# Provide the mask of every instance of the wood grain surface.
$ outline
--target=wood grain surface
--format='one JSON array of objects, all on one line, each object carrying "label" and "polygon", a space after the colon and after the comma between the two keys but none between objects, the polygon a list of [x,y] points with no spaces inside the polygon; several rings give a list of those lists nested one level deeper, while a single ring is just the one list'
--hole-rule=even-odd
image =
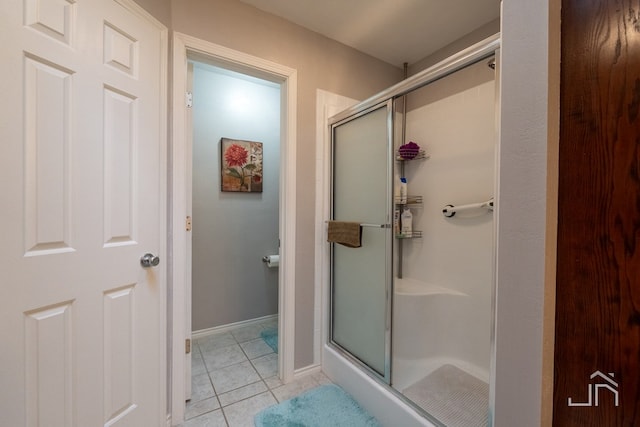
[{"label": "wood grain surface", "polygon": [[[640,1],[588,0],[562,0],[561,109],[559,167],[558,248],[553,426],[607,427],[612,426],[640,426],[640,63]],[[589,403],[589,387],[593,393],[590,406],[569,406],[569,397],[574,402]],[[619,404],[615,405],[613,390],[618,392]],[[597,384],[608,384],[611,389],[597,388]],[[599,371],[609,379],[599,375],[589,378]],[[596,394],[600,401],[595,405]]]}]

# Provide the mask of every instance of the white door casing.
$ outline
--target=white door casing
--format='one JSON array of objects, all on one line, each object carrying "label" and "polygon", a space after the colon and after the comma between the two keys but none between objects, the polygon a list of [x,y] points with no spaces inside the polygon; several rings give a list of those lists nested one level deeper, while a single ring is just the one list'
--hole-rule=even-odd
[{"label": "white door casing", "polygon": [[[0,411],[4,425],[21,426],[57,425],[64,426],[157,426],[166,422],[166,197],[166,29],[130,0],[6,0],[0,6],[0,53],[3,59],[3,69],[0,128],[0,235],[4,237],[0,250],[1,281],[0,322],[2,341]],[[159,267],[143,268],[139,259],[147,251],[159,256],[162,262]]]},{"label": "white door casing", "polygon": [[296,142],[297,70],[174,31],[173,41],[173,87],[172,182],[171,197],[173,233],[171,243],[173,255],[170,283],[172,290],[172,377],[171,401],[172,423],[179,423],[184,417],[185,399],[189,391],[187,385],[189,378],[186,374],[190,369],[190,355],[184,354],[184,340],[191,336],[190,319],[190,272],[188,267],[190,255],[190,237],[185,230],[185,217],[191,214],[188,210],[188,200],[192,199],[188,191],[190,154],[191,125],[184,97],[187,90],[187,58],[192,55],[221,63],[236,71],[244,72],[249,70],[258,77],[280,83],[282,104],[281,121],[280,193],[279,222],[280,241],[279,292],[279,377],[286,383],[294,378],[295,318],[295,259],[296,211]]}]

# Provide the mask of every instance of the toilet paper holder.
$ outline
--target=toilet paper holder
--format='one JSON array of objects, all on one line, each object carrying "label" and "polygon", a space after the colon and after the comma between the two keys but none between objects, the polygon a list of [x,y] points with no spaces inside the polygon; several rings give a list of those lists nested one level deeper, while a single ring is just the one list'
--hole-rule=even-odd
[{"label": "toilet paper holder", "polygon": [[267,255],[262,258],[262,261],[270,268],[278,268],[280,259],[279,255]]}]

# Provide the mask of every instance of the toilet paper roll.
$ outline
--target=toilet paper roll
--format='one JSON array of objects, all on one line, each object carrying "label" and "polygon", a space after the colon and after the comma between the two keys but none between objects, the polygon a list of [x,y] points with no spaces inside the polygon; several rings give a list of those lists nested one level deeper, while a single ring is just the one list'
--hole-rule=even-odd
[{"label": "toilet paper roll", "polygon": [[279,265],[279,255],[269,255],[268,257],[267,255],[267,260],[266,262],[268,267],[271,268],[277,268]]}]

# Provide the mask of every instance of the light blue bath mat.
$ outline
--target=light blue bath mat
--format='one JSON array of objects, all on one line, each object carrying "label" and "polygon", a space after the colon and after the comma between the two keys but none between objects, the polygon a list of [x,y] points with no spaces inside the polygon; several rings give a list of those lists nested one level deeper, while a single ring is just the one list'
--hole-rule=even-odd
[{"label": "light blue bath mat", "polygon": [[357,427],[381,427],[380,423],[366,411],[348,394],[341,388],[332,384],[318,387],[296,397],[265,409],[255,416],[255,427],[345,427],[350,426]]},{"label": "light blue bath mat", "polygon": [[262,331],[261,336],[267,345],[276,353],[278,353],[278,330],[276,326],[272,328],[268,328]]}]

